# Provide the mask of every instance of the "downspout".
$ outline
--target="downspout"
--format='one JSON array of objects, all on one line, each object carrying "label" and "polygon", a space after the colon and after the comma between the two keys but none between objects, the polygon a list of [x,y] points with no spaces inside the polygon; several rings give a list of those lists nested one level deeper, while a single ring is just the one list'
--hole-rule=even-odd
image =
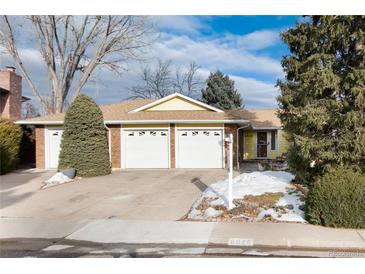
[{"label": "downspout", "polygon": [[239,166],[239,130],[247,128],[251,125],[249,124],[248,124],[242,127],[237,128],[237,137],[236,141],[237,139],[236,153],[237,169],[238,171],[240,167]]}]

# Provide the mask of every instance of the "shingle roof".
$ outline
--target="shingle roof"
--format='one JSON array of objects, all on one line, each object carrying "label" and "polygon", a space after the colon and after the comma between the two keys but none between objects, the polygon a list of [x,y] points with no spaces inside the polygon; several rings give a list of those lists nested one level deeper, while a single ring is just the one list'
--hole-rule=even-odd
[{"label": "shingle roof", "polygon": [[277,128],[281,127],[281,122],[277,115],[277,109],[244,109],[240,110],[235,110],[225,111],[229,113],[231,117],[234,117],[242,119],[249,120],[252,127],[255,128]]},{"label": "shingle roof", "polygon": [[[257,110],[233,110],[222,112],[217,112],[206,110],[199,110],[193,111],[189,110],[167,111],[144,111],[132,113],[128,113],[132,110],[147,104],[151,103],[154,99],[136,99],[134,100],[126,101],[119,103],[107,105],[101,105],[100,107],[103,113],[104,119],[106,121],[167,121],[190,120],[194,121],[207,120],[227,121],[236,120],[249,120],[254,128],[257,127],[280,127],[280,121],[275,114],[275,109]],[[29,124],[33,123],[62,122],[64,118],[64,113],[59,113],[45,116],[37,117],[21,121],[18,123],[23,123],[25,122]]]}]

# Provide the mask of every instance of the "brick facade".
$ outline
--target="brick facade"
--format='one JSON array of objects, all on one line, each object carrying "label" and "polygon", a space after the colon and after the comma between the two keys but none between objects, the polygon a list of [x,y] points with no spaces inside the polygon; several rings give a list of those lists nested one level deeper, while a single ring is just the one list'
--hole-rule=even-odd
[{"label": "brick facade", "polygon": [[[238,126],[234,124],[225,124],[224,128],[225,130],[225,137],[228,137],[228,134],[231,133],[233,134],[233,167],[237,169],[237,130]],[[226,168],[228,165],[228,145],[226,141],[225,143],[225,160]]]},{"label": "brick facade", "polygon": [[45,168],[45,130],[44,126],[37,126],[35,129],[35,140],[36,160],[36,168],[43,169]]},{"label": "brick facade", "polygon": [[10,69],[0,70],[0,89],[6,90],[7,94],[1,92],[1,103],[0,107],[1,113],[1,117],[16,120],[21,118],[22,91],[22,77],[16,74],[14,70]]},{"label": "brick facade", "polygon": [[111,158],[112,168],[121,168],[121,125],[108,125],[109,131],[110,129],[111,154]]},{"label": "brick facade", "polygon": [[175,124],[170,124],[170,168],[176,168],[176,162],[175,141]]}]

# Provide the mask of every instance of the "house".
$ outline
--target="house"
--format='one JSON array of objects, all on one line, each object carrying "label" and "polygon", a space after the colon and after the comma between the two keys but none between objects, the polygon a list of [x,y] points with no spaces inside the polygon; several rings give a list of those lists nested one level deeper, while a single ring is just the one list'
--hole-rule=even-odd
[{"label": "house", "polygon": [[30,99],[22,95],[22,77],[16,74],[14,67],[9,66],[4,69],[0,69],[0,108],[1,118],[5,118],[13,120],[17,120],[21,118],[21,104]]},{"label": "house", "polygon": [[[137,99],[114,104],[101,106],[106,127],[108,131],[109,145],[111,163],[113,168],[225,168],[227,159],[227,146],[223,138],[229,133],[233,133],[234,167],[242,160],[253,159],[274,159],[284,153],[286,148],[286,141],[282,133],[280,121],[276,116],[274,109],[268,110],[241,110],[223,111],[183,95],[175,93],[158,100],[146,99]],[[62,132],[64,113],[62,113],[18,121],[19,124],[30,124],[36,126],[36,168],[57,168]]]}]

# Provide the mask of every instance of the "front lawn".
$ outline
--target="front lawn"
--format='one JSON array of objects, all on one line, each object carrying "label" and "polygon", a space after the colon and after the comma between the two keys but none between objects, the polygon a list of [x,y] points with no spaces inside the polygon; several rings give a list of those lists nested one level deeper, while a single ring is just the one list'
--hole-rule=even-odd
[{"label": "front lawn", "polygon": [[261,172],[243,173],[233,179],[233,188],[234,208],[229,211],[227,207],[228,185],[228,180],[221,181],[211,185],[207,188],[193,205],[191,209],[184,219],[186,220],[217,221],[261,221],[284,222],[296,222],[305,223],[304,214],[304,205],[306,189],[298,185],[291,183],[294,177],[291,173],[282,171],[263,171]]}]

